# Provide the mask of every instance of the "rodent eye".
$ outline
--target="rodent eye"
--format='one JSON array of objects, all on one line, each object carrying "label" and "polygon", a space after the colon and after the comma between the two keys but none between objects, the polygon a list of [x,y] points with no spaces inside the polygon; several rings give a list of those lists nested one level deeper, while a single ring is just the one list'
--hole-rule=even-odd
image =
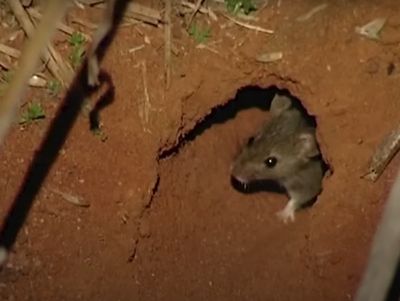
[{"label": "rodent eye", "polygon": [[247,142],[247,146],[248,146],[252,145],[254,141],[254,137],[250,137]]},{"label": "rodent eye", "polygon": [[270,168],[274,167],[277,163],[277,161],[276,157],[268,157],[264,162],[265,165],[269,168]]}]

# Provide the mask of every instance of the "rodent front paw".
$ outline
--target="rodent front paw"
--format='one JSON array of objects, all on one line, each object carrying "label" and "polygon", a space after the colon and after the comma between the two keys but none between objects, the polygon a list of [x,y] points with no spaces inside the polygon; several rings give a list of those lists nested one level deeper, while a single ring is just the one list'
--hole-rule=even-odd
[{"label": "rodent front paw", "polygon": [[276,213],[277,217],[284,223],[287,224],[290,220],[290,222],[294,222],[295,220],[295,211],[292,207],[288,206],[287,205],[284,209]]}]

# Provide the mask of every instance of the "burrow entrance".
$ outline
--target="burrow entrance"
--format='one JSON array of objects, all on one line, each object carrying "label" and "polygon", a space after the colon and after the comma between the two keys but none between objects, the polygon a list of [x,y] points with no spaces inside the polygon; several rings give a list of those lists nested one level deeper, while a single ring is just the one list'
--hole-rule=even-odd
[{"label": "burrow entrance", "polygon": [[[148,225],[163,225],[152,232],[151,239],[142,241],[140,251],[152,256],[139,256],[139,265],[151,269],[142,272],[140,278],[151,283],[151,273],[157,273],[157,279],[163,279],[158,288],[158,298],[165,300],[240,300],[277,300],[274,291],[285,292],[293,271],[298,271],[304,274],[304,282],[310,281],[315,286],[316,277],[303,258],[310,251],[307,246],[307,216],[309,208],[299,213],[295,224],[286,226],[276,218],[275,212],[283,208],[287,201],[287,197],[281,193],[266,191],[244,195],[232,186],[230,175],[230,166],[233,159],[246,140],[256,132],[267,119],[271,100],[276,93],[290,93],[273,87],[266,89],[255,87],[246,87],[239,90],[235,98],[223,106],[216,108],[190,132],[182,140],[178,146],[161,154],[160,173],[160,184],[150,211],[145,218]],[[288,296],[280,296],[279,300],[291,300],[292,293],[288,291]],[[299,280],[292,278],[288,285],[298,285]],[[316,122],[314,116],[308,116],[309,122],[316,126]],[[305,114],[308,114],[298,99],[296,103]],[[192,288],[186,291],[181,291],[181,287]],[[300,231],[293,231],[293,227],[298,227]]]},{"label": "burrow entrance", "polygon": [[[178,154],[182,147],[189,145],[195,145],[192,142],[214,126],[234,121],[238,115],[245,117],[239,117],[234,127],[237,132],[237,140],[234,149],[238,152],[242,149],[248,140],[254,138],[254,136],[264,123],[271,117],[269,112],[272,100],[277,94],[289,97],[292,101],[294,107],[301,112],[308,125],[317,130],[317,122],[316,117],[310,114],[299,99],[292,94],[286,89],[278,89],[275,85],[268,88],[262,88],[258,86],[247,86],[238,90],[236,96],[225,104],[215,108],[202,120],[198,122],[194,129],[190,131],[179,141],[175,147],[163,151],[160,155],[160,159],[164,160]],[[244,188],[231,178],[231,183],[238,191],[246,193],[255,193],[263,190],[272,191],[283,193],[285,192],[277,183],[260,181],[252,183]],[[324,174],[332,174],[333,170],[324,157],[324,155],[321,150],[321,155],[318,159],[322,160]],[[315,199],[309,204],[311,205],[317,200]],[[225,137],[220,136],[222,141]],[[251,111],[247,113],[242,113],[245,111]],[[232,157],[232,162],[236,158]]]}]

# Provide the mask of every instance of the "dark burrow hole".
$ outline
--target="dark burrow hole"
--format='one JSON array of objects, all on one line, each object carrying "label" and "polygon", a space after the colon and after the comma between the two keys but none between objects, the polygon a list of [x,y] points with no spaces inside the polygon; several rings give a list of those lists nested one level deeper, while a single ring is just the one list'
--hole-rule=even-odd
[{"label": "dark burrow hole", "polygon": [[[317,129],[317,122],[315,116],[309,114],[298,98],[293,95],[286,89],[278,89],[275,85],[268,88],[262,88],[258,86],[247,86],[238,90],[236,96],[225,104],[214,108],[204,119],[200,120],[194,128],[183,136],[178,142],[177,145],[160,153],[159,157],[160,161],[173,155],[177,155],[179,151],[185,144],[194,140],[214,125],[224,123],[234,118],[240,111],[255,108],[265,111],[269,111],[273,97],[277,94],[288,96],[292,101],[292,105],[300,111],[309,126]],[[255,181],[245,187],[233,178],[231,178],[231,185],[238,191],[244,193],[256,193],[262,191],[267,191],[281,193],[285,193],[285,189],[273,181]],[[322,160],[324,176],[328,171],[332,174],[332,169],[321,154],[321,156],[315,159]],[[316,197],[305,206],[311,205],[316,201]]]}]

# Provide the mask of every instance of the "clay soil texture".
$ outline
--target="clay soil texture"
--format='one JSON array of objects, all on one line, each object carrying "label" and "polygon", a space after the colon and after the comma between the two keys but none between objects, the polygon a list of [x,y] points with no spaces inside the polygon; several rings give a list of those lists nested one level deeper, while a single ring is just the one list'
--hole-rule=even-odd
[{"label": "clay soil texture", "polygon": [[[330,1],[326,7],[304,20],[296,19],[322,3],[315,1],[274,1],[252,14],[259,19],[240,21],[273,30],[273,35],[242,27],[217,13],[217,21],[198,13],[193,20],[198,28],[210,29],[201,47],[196,39],[185,30],[184,19],[173,8],[172,36],[171,87],[165,88],[164,29],[141,23],[118,27],[102,59],[102,85],[85,99],[77,83],[57,97],[50,96],[46,89],[28,89],[19,113],[23,113],[31,102],[40,102],[47,117],[27,124],[13,126],[0,150],[0,217],[5,222],[14,201],[19,201],[18,210],[27,214],[14,216],[17,231],[7,264],[0,270],[0,300],[253,300],[352,300],[364,270],[374,232],[398,167],[399,159],[394,159],[376,183],[360,178],[367,171],[369,160],[382,140],[400,121],[400,4],[396,0],[373,1]],[[244,193],[231,186],[230,166],[241,147],[269,117],[268,104],[278,90],[287,91],[300,100],[307,111],[316,118],[318,142],[332,172],[324,178],[322,191],[314,205],[298,212],[294,223],[284,224],[274,214],[284,207],[288,199],[287,195],[264,191]],[[371,40],[356,33],[354,29],[379,17],[388,18],[378,40]],[[100,19],[99,9],[73,9],[68,14],[95,23]],[[58,32],[54,45],[68,58],[68,37]],[[282,59],[268,63],[256,61],[261,54],[282,51]],[[164,3],[140,1],[162,11]],[[100,131],[95,132],[89,127],[98,116]],[[22,45],[22,37],[11,42],[16,48]],[[89,206],[77,206],[74,201],[78,200]],[[1,28],[4,37],[11,29]],[[84,102],[83,109],[75,109]]]}]

